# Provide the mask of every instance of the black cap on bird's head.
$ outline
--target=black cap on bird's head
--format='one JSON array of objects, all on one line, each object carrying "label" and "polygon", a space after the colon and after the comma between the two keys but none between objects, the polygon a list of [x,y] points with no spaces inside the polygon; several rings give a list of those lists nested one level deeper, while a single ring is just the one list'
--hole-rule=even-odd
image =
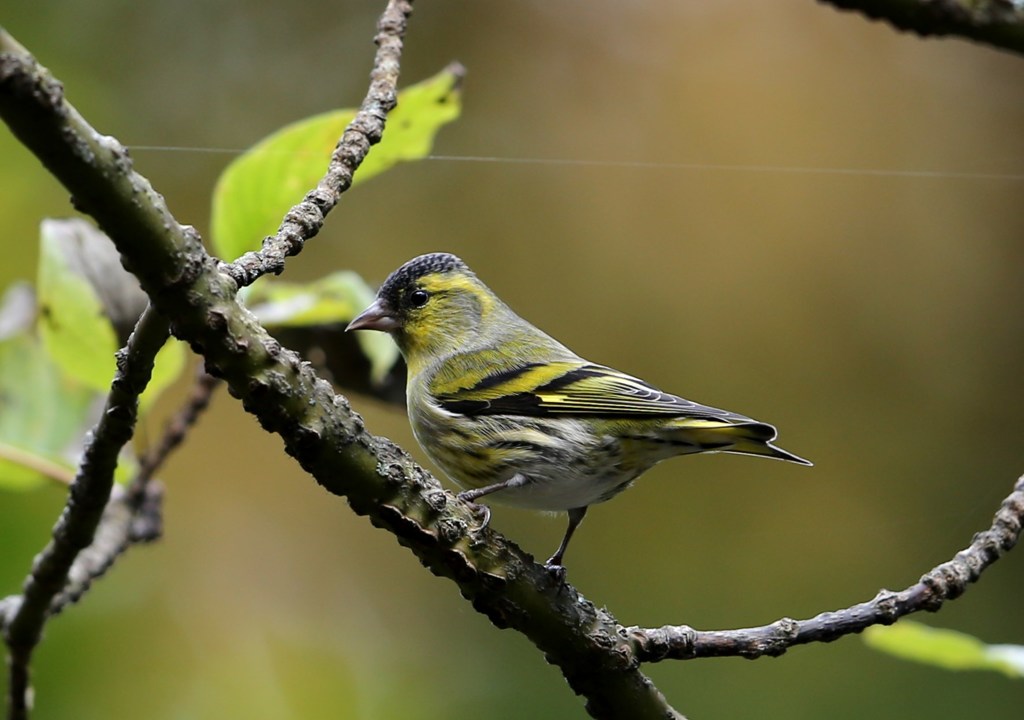
[{"label": "black cap on bird's head", "polygon": [[472,272],[462,260],[453,254],[439,252],[421,255],[409,261],[390,274],[381,286],[373,303],[349,323],[346,330],[369,329],[391,332],[400,328],[409,311],[423,306],[429,298],[429,293],[421,285],[421,280],[429,276],[446,274],[455,271],[472,276]]},{"label": "black cap on bird's head", "polygon": [[459,271],[469,272],[469,269],[461,259],[452,254],[438,252],[421,255],[409,261],[390,274],[378,291],[378,299],[382,299],[392,308],[399,310],[406,295],[416,288],[417,281],[429,275]]}]

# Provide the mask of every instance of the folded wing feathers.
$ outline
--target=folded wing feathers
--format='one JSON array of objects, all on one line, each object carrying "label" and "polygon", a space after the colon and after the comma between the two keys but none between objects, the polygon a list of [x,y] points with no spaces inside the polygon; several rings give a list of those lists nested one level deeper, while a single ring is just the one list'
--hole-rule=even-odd
[{"label": "folded wing feathers", "polygon": [[[606,367],[582,363],[572,366],[560,363],[555,378],[534,364],[511,370],[505,369],[488,375],[471,387],[440,395],[438,399],[442,407],[450,411],[470,415],[489,415],[498,414],[540,416],[568,415],[582,417],[635,418],[646,417],[679,417],[715,425],[754,422],[744,416],[695,403],[661,391],[640,380]],[[527,380],[536,380],[525,387]]]}]

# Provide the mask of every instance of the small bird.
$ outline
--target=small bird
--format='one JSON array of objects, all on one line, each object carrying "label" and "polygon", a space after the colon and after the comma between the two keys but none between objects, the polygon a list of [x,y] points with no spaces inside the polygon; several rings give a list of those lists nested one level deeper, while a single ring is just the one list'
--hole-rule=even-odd
[{"label": "small bird", "polygon": [[808,461],[771,444],[778,434],[773,426],[742,415],[699,404],[659,390],[640,379],[584,359],[513,312],[455,254],[431,253],[414,258],[393,272],[381,286],[373,303],[351,321],[346,330],[369,329],[390,333],[408,365],[407,408],[415,438],[430,458],[464,490],[457,497],[476,506],[486,526],[491,511],[475,502],[484,497],[507,505],[568,513],[568,527],[558,548],[545,565],[560,572],[567,546],[590,505],[611,499],[658,462],[682,454],[721,452],[753,455],[809,465]]}]

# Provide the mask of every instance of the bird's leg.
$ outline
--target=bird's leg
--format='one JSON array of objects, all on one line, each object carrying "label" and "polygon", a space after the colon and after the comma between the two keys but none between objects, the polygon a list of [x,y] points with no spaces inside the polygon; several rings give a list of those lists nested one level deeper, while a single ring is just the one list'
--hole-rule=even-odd
[{"label": "bird's leg", "polygon": [[568,518],[568,527],[559,547],[556,551],[545,563],[545,567],[555,574],[564,578],[565,573],[565,569],[562,565],[563,557],[570,540],[576,529],[583,520],[587,511],[588,507],[580,507],[567,510]]},{"label": "bird's leg", "polygon": [[486,528],[489,523],[491,514],[489,507],[474,502],[479,498],[498,491],[525,486],[528,482],[528,477],[517,474],[507,480],[471,490],[467,490],[459,493],[455,496],[461,501],[468,503],[475,514],[483,516],[482,522],[475,532],[479,532]]}]

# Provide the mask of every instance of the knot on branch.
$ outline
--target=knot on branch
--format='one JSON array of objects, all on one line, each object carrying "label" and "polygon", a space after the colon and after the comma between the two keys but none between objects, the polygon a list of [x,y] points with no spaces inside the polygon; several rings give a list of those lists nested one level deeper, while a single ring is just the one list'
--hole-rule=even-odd
[{"label": "knot on branch", "polygon": [[1014,492],[1004,500],[995,516],[992,530],[996,533],[998,546],[1002,552],[1008,551],[1014,547],[1020,536],[1024,519],[1024,475],[1015,483]]},{"label": "knot on branch", "polygon": [[876,595],[870,603],[872,612],[877,622],[884,625],[890,625],[896,622],[903,613],[901,599],[901,594],[887,589],[882,589]]},{"label": "knot on branch", "polygon": [[669,658],[689,659],[696,656],[696,640],[699,633],[691,627],[683,625],[681,626],[663,626],[659,628],[647,628],[631,627],[620,630],[620,635],[633,645],[636,655],[644,661],[656,662]]}]

